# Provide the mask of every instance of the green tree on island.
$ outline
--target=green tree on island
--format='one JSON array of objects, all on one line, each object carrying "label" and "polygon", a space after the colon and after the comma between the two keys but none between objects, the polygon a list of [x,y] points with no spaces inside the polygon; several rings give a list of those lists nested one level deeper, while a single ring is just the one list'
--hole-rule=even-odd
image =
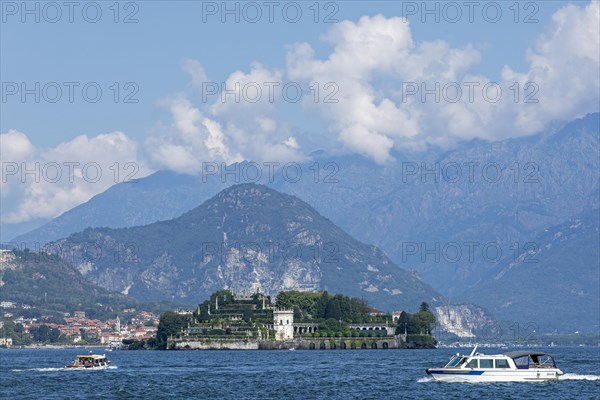
[{"label": "green tree on island", "polygon": [[434,315],[430,310],[428,303],[422,302],[418,312],[414,314],[410,314],[404,311],[400,315],[397,322],[396,334],[404,334],[405,332],[410,335],[430,335],[435,327],[436,319]]},{"label": "green tree on island", "polygon": [[340,320],[342,317],[342,313],[339,299],[335,298],[331,299],[327,305],[324,317],[327,319]]},{"label": "green tree on island", "polygon": [[403,311],[402,311],[398,319],[397,323],[397,327],[395,333],[398,334],[403,334],[408,332],[408,328],[410,321],[410,316],[407,312]]},{"label": "green tree on island", "polygon": [[190,320],[188,316],[182,315],[171,311],[167,311],[160,316],[160,320],[156,335],[157,343],[157,347],[160,349],[166,349],[167,341],[170,336],[175,336],[181,333],[181,330],[187,328],[188,324]]}]

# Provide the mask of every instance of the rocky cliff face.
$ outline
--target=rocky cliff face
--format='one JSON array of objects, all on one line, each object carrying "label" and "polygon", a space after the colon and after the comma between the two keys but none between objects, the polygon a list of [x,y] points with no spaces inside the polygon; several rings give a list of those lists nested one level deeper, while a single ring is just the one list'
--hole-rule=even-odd
[{"label": "rocky cliff face", "polygon": [[477,336],[478,331],[483,331],[485,327],[495,325],[494,321],[482,308],[472,305],[462,304],[464,305],[446,305],[435,307],[435,314],[439,331],[450,333],[462,338],[473,338]]},{"label": "rocky cliff face", "polygon": [[0,288],[6,283],[2,280],[2,276],[5,271],[11,270],[15,270],[19,268],[14,252],[7,250],[0,250]]},{"label": "rocky cliff face", "polygon": [[248,293],[258,290],[273,295],[283,290],[326,290],[364,298],[376,307],[388,310],[396,308],[416,309],[422,300],[436,305],[442,297],[426,284],[397,266],[378,248],[358,242],[297,197],[283,194],[261,185],[243,184],[226,189],[200,206],[174,219],[139,227],[120,229],[89,229],[48,245],[46,249],[74,263],[86,278],[108,289],[122,292],[143,300],[173,299],[193,304],[203,299],[216,290],[227,288],[239,293]]}]

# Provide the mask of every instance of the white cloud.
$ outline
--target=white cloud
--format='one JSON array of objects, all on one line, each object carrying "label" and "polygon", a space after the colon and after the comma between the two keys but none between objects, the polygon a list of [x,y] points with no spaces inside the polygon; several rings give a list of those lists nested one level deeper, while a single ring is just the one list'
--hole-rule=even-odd
[{"label": "white cloud", "polygon": [[204,118],[203,123],[208,132],[208,137],[204,143],[212,159],[220,159],[230,163],[240,161],[242,160],[242,156],[238,154],[232,156],[228,148],[225,144],[225,136],[219,123],[208,118]]},{"label": "white cloud", "polygon": [[35,148],[28,138],[25,134],[11,128],[8,132],[0,136],[0,153],[3,159],[10,160],[21,160],[28,159],[35,153]]},{"label": "white cloud", "polygon": [[[422,148],[430,144],[448,147],[463,139],[478,138],[493,140],[534,133],[553,120],[569,120],[590,112],[598,111],[600,70],[599,61],[600,34],[599,3],[594,1],[585,7],[569,5],[555,12],[550,33],[539,38],[536,47],[527,52],[529,71],[517,74],[508,65],[503,68],[501,81],[496,83],[483,76],[474,75],[470,71],[483,57],[471,44],[458,49],[441,40],[423,42],[416,45],[412,40],[409,22],[401,18],[363,17],[356,23],[345,21],[332,27],[322,38],[334,48],[324,60],[316,59],[314,50],[307,42],[291,46],[287,56],[287,72],[291,78],[307,82],[334,82],[339,88],[336,103],[315,103],[306,98],[303,104],[308,111],[319,114],[346,149],[365,155],[380,163],[390,161],[392,148]],[[422,97],[423,89],[434,89],[438,84],[439,100],[432,94]],[[408,86],[415,84],[418,91],[415,95],[402,97]],[[454,87],[460,88],[460,97],[455,102]],[[498,87],[501,91],[498,102],[493,100]],[[515,82],[519,89],[519,99],[515,101]],[[539,103],[523,103],[537,98]]]},{"label": "white cloud", "polygon": [[140,178],[152,172],[137,157],[137,144],[120,131],[90,137],[82,135],[51,148],[38,149],[33,146],[25,134],[14,130],[0,134],[2,146],[2,204],[1,215],[3,223],[16,223],[38,218],[52,218],[82,203],[116,183],[129,179]]},{"label": "white cloud", "polygon": [[299,147],[299,146],[295,137],[291,136],[282,143],[286,146],[293,149],[298,149]]},{"label": "white cloud", "polygon": [[514,72],[509,66],[505,66],[502,72],[503,79],[508,82],[519,81],[522,87],[526,81],[534,82],[539,88],[539,103],[515,110],[515,125],[521,132],[530,133],[540,129],[550,120],[572,119],[588,112],[598,111],[600,84],[600,2],[594,0],[585,7],[579,7],[570,4],[559,10],[552,16],[552,27],[549,33],[540,37],[534,48],[527,51],[529,70],[523,73]]},{"label": "white cloud", "polygon": [[196,89],[202,90],[204,83],[208,81],[207,76],[201,63],[196,60],[191,59],[187,59],[183,61],[182,66],[183,70],[189,74],[191,78],[190,85]]},{"label": "white cloud", "polygon": [[162,101],[159,105],[169,109],[172,120],[171,126],[158,128],[158,132],[150,135],[145,142],[145,149],[151,160],[157,167],[169,169],[177,172],[197,174],[201,172],[203,162],[210,161],[219,161],[230,163],[241,161],[242,157],[240,154],[230,151],[220,125],[216,122],[204,116],[201,111],[197,108],[183,95],[178,96]]},{"label": "white cloud", "polygon": [[[219,161],[229,164],[243,160],[262,161],[295,161],[303,158],[300,147],[285,123],[278,121],[275,116],[277,112],[276,103],[281,100],[281,89],[284,83],[282,73],[276,70],[271,70],[257,63],[253,63],[249,72],[235,71],[228,76],[221,88],[223,92],[205,96],[209,101],[202,109],[191,102],[185,95],[181,94],[161,102],[160,106],[168,108],[170,112],[172,121],[170,125],[156,128],[146,141],[145,149],[156,167],[195,174],[201,173],[203,161]],[[201,64],[196,61],[187,61],[185,69],[194,71],[199,77],[203,69]],[[190,72],[193,84],[195,74]],[[206,81],[213,85],[218,83]]]},{"label": "white cloud", "polygon": [[290,82],[285,80],[282,72],[275,69],[270,69],[258,63],[252,63],[249,72],[236,71],[230,74],[226,80],[225,87],[230,92],[216,99],[209,107],[211,117],[221,122],[223,136],[227,137],[235,150],[246,160],[261,161],[275,161],[279,162],[296,161],[304,158],[297,142],[291,147],[287,141],[291,134],[290,130],[285,122],[278,120],[279,107],[286,102],[283,93],[283,86]]},{"label": "white cloud", "polygon": [[274,120],[270,118],[256,117],[256,122],[262,131],[267,132],[274,132],[277,127],[277,122]]},{"label": "white cloud", "polygon": [[[24,133],[12,129],[4,134],[0,134],[0,161],[2,169],[2,176],[0,180],[0,190],[2,199],[8,198],[9,193],[15,190],[14,185],[8,185],[8,177],[13,174],[20,173],[17,161],[22,162],[30,160],[35,153],[35,148]],[[6,208],[5,204],[3,208]]]},{"label": "white cloud", "polygon": [[258,63],[252,63],[248,73],[238,70],[230,74],[225,81],[220,94],[207,98],[213,101],[209,108],[211,115],[223,118],[233,118],[241,113],[247,115],[265,114],[274,111],[276,102],[281,96],[281,89],[283,78],[282,72],[277,70],[271,70]]},{"label": "white cloud", "polygon": [[391,159],[390,153],[392,148],[414,140],[423,141],[420,120],[422,116],[421,104],[403,104],[396,99],[398,91],[378,87],[372,82],[376,79],[386,79],[392,87],[398,87],[402,81],[420,81],[434,79],[457,79],[472,65],[479,60],[479,55],[470,45],[463,49],[452,49],[443,41],[427,42],[415,47],[412,39],[409,23],[403,18],[388,18],[378,15],[373,17],[363,17],[356,23],[346,21],[335,26],[324,36],[324,40],[333,45],[332,53],[323,61],[315,59],[314,51],[308,43],[297,44],[290,49],[287,58],[287,68],[291,78],[325,85],[332,82],[340,89],[336,94],[337,102],[316,104],[307,98],[303,104],[309,109],[316,110],[327,121],[331,132],[337,135],[346,148],[365,155],[380,163],[385,163]]},{"label": "white cloud", "polygon": [[[598,109],[599,94],[599,2],[593,2],[584,7],[569,5],[555,12],[548,34],[540,36],[535,47],[527,52],[528,71],[515,72],[505,65],[499,82],[491,82],[489,78],[471,72],[484,56],[471,44],[456,49],[442,39],[415,43],[408,20],[399,17],[363,16],[357,21],[343,21],[332,26],[321,38],[332,47],[330,53],[319,59],[310,43],[297,43],[289,46],[284,70],[272,69],[254,61],[248,71],[236,70],[229,75],[219,93],[213,95],[201,110],[184,98],[177,107],[172,107],[173,124],[164,146],[179,146],[180,159],[162,162],[162,166],[198,171],[195,160],[211,157],[228,162],[241,159],[260,161],[303,158],[303,136],[295,135],[283,117],[281,87],[287,82],[300,83],[304,89],[318,85],[319,96],[303,95],[301,106],[307,117],[317,116],[346,151],[360,153],[383,165],[391,160],[393,149],[423,149],[430,145],[451,147],[461,140],[476,138],[495,140],[538,132],[553,120],[569,120]],[[193,86],[208,79],[201,64],[194,60],[187,60],[183,67],[191,76]],[[165,159],[159,144],[152,159]],[[407,89],[413,87],[419,91],[406,97]],[[422,93],[435,88],[439,96]],[[523,103],[536,97],[539,103]],[[499,101],[493,100],[498,89]]]}]

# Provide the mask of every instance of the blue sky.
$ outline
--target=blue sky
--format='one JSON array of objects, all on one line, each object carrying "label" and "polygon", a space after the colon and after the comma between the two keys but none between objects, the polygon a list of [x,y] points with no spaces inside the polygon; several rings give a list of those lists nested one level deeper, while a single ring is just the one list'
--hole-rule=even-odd
[{"label": "blue sky", "polygon": [[[474,23],[468,22],[468,7],[461,7],[462,17],[457,23],[448,22],[454,17],[448,10],[426,15],[421,2],[365,1],[336,2],[337,10],[323,2],[320,8],[319,23],[315,23],[314,2],[299,2],[303,15],[297,24],[284,21],[282,6],[274,9],[274,23],[268,23],[267,7],[258,1],[264,16],[256,23],[246,22],[240,5],[240,23],[236,23],[233,15],[227,15],[226,23],[221,22],[221,2],[164,1],[140,1],[135,8],[122,1],[118,23],[114,23],[115,12],[111,2],[102,3],[102,16],[98,23],[87,23],[83,17],[83,3],[74,9],[73,23],[69,23],[67,7],[62,7],[62,18],[56,23],[46,22],[54,17],[52,8],[45,11],[40,2],[39,23],[35,23],[35,14],[24,15],[22,7],[14,15],[4,11],[6,22],[2,26],[2,81],[17,82],[100,82],[104,97],[97,103],[91,104],[76,97],[74,103],[62,100],[55,104],[44,102],[37,104],[31,98],[23,104],[15,95],[2,104],[3,115],[0,130],[17,129],[27,134],[36,146],[52,146],[80,134],[90,135],[117,130],[126,132],[130,137],[141,139],[161,114],[156,107],[156,101],[185,88],[188,78],[180,66],[184,59],[196,59],[200,61],[210,79],[220,82],[236,69],[247,70],[251,62],[258,61],[267,66],[281,68],[285,61],[285,46],[297,42],[308,42],[325,53],[328,46],[319,41],[319,37],[332,25],[322,21],[331,13],[337,20],[357,20],[360,16],[381,14],[390,17],[410,12],[410,23],[415,41],[444,40],[456,47],[472,44],[482,50],[483,58],[474,70],[494,79],[498,79],[502,66],[508,64],[517,69],[525,69],[525,52],[548,27],[552,13],[568,2],[561,1],[536,2],[537,8],[520,4],[519,23],[514,23],[515,13],[514,2],[500,2],[503,15],[497,23],[486,22],[483,15],[484,2],[474,9]],[[124,83],[132,81],[139,85],[138,104],[113,103],[109,86],[115,82]],[[215,3],[218,7],[217,15],[207,15],[203,23],[203,3]],[[525,23],[525,18],[531,14],[539,23]],[[129,17],[140,21],[132,24],[122,22]],[[409,3],[419,7],[414,16]],[[95,9],[88,8],[91,19]],[[492,19],[494,9],[490,8],[488,13]]]},{"label": "blue sky", "polygon": [[[360,154],[383,165],[393,160],[394,150],[423,150],[429,146],[452,147],[458,142],[475,138],[494,140],[536,133],[552,122],[569,120],[599,109],[598,1],[416,2],[399,1],[287,2],[207,2],[193,1],[75,2],[72,11],[61,2],[29,2],[25,11],[23,2],[3,1],[0,46],[2,162],[2,224],[16,224],[47,220],[90,198],[115,183],[106,171],[115,163],[135,162],[139,177],[161,168],[197,174],[200,160],[228,162],[250,159],[260,161],[305,159],[316,148]],[[30,181],[13,168],[55,162],[59,164],[78,162],[72,179]],[[258,85],[263,91],[257,102],[207,93],[208,84],[220,85],[224,81],[227,87]],[[447,100],[450,92],[444,92],[441,101],[407,90],[437,85],[464,90],[458,101]],[[105,173],[101,180],[90,183],[80,165],[97,162]],[[288,101],[279,88],[293,82],[304,91],[299,102]],[[490,101],[480,90],[491,85],[503,91],[500,101]],[[267,100],[265,84],[278,82],[274,101]],[[477,84],[475,100],[466,97],[467,84]],[[98,87],[103,92],[96,103],[91,101]],[[223,4],[239,14],[224,14]],[[22,98],[23,87],[35,92]],[[269,7],[273,7],[273,22],[269,21]],[[84,99],[83,87],[93,91]],[[258,9],[263,15],[250,22]],[[73,101],[69,101],[69,87],[73,88]],[[336,103],[324,101],[328,93]],[[316,83],[318,97],[310,88]]]}]

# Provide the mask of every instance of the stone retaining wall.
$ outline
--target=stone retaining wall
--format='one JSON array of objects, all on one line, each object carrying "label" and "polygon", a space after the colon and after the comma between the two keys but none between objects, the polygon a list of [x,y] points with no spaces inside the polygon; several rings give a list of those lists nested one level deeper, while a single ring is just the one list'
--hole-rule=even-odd
[{"label": "stone retaining wall", "polygon": [[309,350],[349,350],[353,349],[360,350],[370,350],[393,349],[405,348],[405,344],[400,338],[392,337],[385,337],[383,338],[324,338],[298,339],[287,341],[263,340],[240,340],[218,339],[197,339],[189,338],[170,341],[168,348],[180,350],[186,349],[193,350],[208,350],[219,349],[242,350],[284,350],[288,349]]}]

